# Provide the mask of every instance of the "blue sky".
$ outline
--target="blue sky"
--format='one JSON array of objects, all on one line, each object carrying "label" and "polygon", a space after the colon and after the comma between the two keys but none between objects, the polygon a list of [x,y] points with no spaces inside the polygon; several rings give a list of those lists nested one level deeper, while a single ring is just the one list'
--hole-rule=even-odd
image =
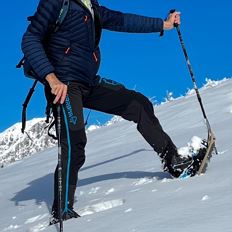
[{"label": "blue sky", "polygon": [[[104,77],[113,79],[124,84],[131,89],[135,88],[149,97],[155,96],[158,102],[162,101],[167,91],[172,91],[176,97],[185,93],[188,88],[192,88],[192,84],[188,72],[182,51],[179,43],[176,30],[166,32],[164,37],[160,38],[158,34],[133,34],[117,33],[104,31],[101,43],[102,59],[101,67],[99,73]],[[164,18],[170,9],[175,8],[181,11],[182,21],[181,29],[190,58],[197,80],[199,87],[203,84],[206,77],[214,79],[218,79],[232,76],[232,64],[231,60],[232,48],[231,12],[232,6],[232,1],[226,0],[217,1],[203,0],[188,1],[178,0],[99,0],[100,4],[116,10],[129,13],[135,13],[148,16]],[[1,27],[1,32],[0,43],[1,41],[0,72],[1,81],[0,92],[2,103],[0,113],[0,132],[17,122],[21,120],[21,106],[29,88],[32,82],[24,77],[21,71],[15,69],[16,64],[22,55],[20,48],[21,37],[26,28],[27,24],[26,17],[32,15],[38,3],[38,0],[14,0],[14,2],[10,1],[3,1],[1,4],[2,10],[0,15]],[[44,116],[45,101],[43,96],[42,87],[38,86],[28,109],[28,119]],[[95,123],[96,121],[105,122],[109,117],[101,113],[95,113],[91,114],[90,123]]]}]

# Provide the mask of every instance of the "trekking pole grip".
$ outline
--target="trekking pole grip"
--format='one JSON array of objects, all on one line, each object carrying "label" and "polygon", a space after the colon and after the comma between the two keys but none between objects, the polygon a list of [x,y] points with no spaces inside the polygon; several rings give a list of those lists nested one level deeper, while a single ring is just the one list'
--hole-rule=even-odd
[{"label": "trekking pole grip", "polygon": [[[171,14],[177,11],[174,9],[172,9],[168,12]],[[179,24],[175,23],[174,22],[174,26],[175,28],[179,27]]]},{"label": "trekking pole grip", "polygon": [[[169,12],[169,14],[171,14],[177,11],[175,9],[171,9]],[[179,24],[175,23],[172,25],[176,28],[179,28]],[[164,34],[164,28],[160,33],[160,37],[162,37]],[[169,16],[169,15],[165,18],[166,21],[167,19]]]}]

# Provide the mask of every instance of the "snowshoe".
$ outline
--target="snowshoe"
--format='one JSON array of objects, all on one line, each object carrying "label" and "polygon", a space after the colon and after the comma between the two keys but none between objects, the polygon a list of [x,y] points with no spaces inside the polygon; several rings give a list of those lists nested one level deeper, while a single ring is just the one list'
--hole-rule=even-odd
[{"label": "snowshoe", "polygon": [[215,148],[215,138],[213,134],[214,133],[210,133],[207,141],[205,140],[202,141],[200,149],[192,155],[192,162],[189,166],[185,168],[179,177],[181,179],[185,179],[189,177],[195,176],[196,174],[199,175],[206,172],[208,165],[213,153],[213,151]]},{"label": "snowshoe", "polygon": [[[76,218],[81,217],[79,214],[72,209],[68,209],[66,213],[65,211],[62,215],[62,217],[63,221],[64,221],[68,220],[72,218]],[[49,223],[49,225],[53,225],[60,222],[60,220],[57,212],[53,211],[52,210],[51,217]]]},{"label": "snowshoe", "polygon": [[179,155],[177,149],[174,145],[170,144],[164,152],[160,155],[162,164],[163,164],[163,170],[170,173],[173,177],[177,178],[180,176],[184,169],[188,167],[192,162],[192,158],[188,156],[183,156]]}]

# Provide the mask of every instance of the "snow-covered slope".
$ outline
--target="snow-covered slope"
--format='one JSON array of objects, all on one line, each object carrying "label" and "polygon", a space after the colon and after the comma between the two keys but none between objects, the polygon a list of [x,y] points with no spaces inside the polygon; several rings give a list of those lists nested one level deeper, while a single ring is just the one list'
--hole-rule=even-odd
[{"label": "snow-covered slope", "polygon": [[[161,171],[159,159],[137,131],[135,124],[125,121],[117,121],[101,128],[96,129],[88,133],[87,160],[79,175],[79,185],[76,196],[78,200],[75,204],[75,210],[81,214],[81,218],[68,221],[64,223],[64,231],[73,232],[79,231],[86,232],[171,232],[175,231],[182,232],[193,232],[197,231],[204,232],[232,232],[232,204],[231,200],[232,192],[231,168],[232,160],[232,142],[231,138],[232,126],[232,79],[209,85],[201,90],[203,101],[210,121],[217,137],[217,147],[220,155],[213,156],[207,174],[182,181],[171,179],[169,175]],[[26,159],[12,164],[0,170],[0,231],[32,232],[41,231],[59,231],[55,226],[47,227],[49,214],[52,202],[53,173],[57,160],[57,148],[51,148]],[[193,136],[206,137],[204,122],[196,97],[197,96],[190,94],[159,106],[155,108],[156,113],[165,129],[179,147],[184,146]]]}]

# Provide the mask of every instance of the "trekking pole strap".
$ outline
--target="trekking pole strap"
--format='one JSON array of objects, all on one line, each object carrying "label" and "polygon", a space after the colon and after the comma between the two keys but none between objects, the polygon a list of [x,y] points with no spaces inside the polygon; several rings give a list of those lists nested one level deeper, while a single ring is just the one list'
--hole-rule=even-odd
[{"label": "trekking pole strap", "polygon": [[68,0],[63,0],[62,8],[61,9],[57,20],[56,21],[55,25],[54,32],[57,32],[60,26],[63,22],[66,17],[67,14],[69,9],[70,3],[70,1]]}]

